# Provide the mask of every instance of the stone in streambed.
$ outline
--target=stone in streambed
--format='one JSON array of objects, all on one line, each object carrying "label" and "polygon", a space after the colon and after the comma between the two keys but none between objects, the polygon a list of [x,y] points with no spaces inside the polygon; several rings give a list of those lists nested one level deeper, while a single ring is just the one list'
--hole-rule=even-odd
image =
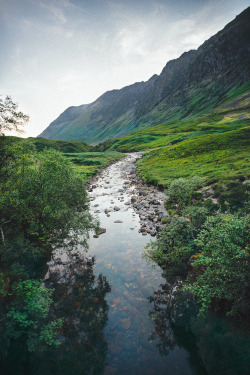
[{"label": "stone in streambed", "polygon": [[99,228],[99,231],[94,235],[93,236],[94,238],[98,238],[99,236],[100,235],[104,233],[106,233],[106,229],[104,228]]},{"label": "stone in streambed", "polygon": [[121,324],[123,328],[123,329],[128,330],[130,328],[131,324],[131,322],[130,317],[126,319],[123,319],[121,320]]},{"label": "stone in streambed", "polygon": [[106,375],[116,375],[118,370],[117,368],[109,366],[106,366],[105,369],[105,371],[104,371]]}]

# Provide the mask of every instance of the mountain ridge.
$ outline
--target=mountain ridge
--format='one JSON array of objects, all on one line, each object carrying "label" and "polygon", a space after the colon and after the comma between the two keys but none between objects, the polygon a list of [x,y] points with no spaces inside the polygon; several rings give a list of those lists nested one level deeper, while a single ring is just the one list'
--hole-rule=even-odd
[{"label": "mountain ridge", "polygon": [[103,94],[92,103],[68,108],[42,132],[40,136],[48,139],[79,140],[92,144],[96,144],[112,138],[124,136],[136,130],[166,122],[174,122],[212,110],[226,100],[226,95],[231,91],[238,88],[250,79],[250,69],[249,65],[250,57],[250,6],[220,31],[203,43],[198,49],[185,52],[178,58],[167,62],[159,76],[155,74],[148,81],[136,82],[121,89],[116,89],[108,91]]}]

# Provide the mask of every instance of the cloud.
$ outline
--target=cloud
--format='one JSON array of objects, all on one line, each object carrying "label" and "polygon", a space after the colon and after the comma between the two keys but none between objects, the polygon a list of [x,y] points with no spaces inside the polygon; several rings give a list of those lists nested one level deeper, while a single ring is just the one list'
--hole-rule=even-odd
[{"label": "cloud", "polygon": [[179,57],[183,52],[197,47],[242,11],[248,0],[238,0],[237,4],[229,0],[191,0],[187,1],[159,0],[16,0],[0,0],[1,7],[0,22],[2,40],[0,85],[3,91],[13,96],[13,100],[20,102],[20,108],[31,115],[30,135],[37,135],[68,106],[88,103],[94,100],[105,91],[131,84],[137,81],[146,80],[155,73],[159,74],[168,60]]}]

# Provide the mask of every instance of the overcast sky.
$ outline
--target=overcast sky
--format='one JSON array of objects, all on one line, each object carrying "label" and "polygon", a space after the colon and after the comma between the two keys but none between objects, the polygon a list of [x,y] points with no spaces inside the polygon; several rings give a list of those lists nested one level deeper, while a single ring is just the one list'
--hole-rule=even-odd
[{"label": "overcast sky", "polygon": [[30,115],[30,122],[26,129],[26,136],[37,136],[69,106],[91,103],[107,90],[118,89],[138,81],[146,81],[155,73],[159,74],[168,61],[191,49],[195,49],[211,36],[221,29],[237,15],[250,5],[248,0],[0,0],[0,34],[1,42],[0,65],[0,93],[3,99],[6,94],[11,95],[13,100],[19,104],[20,110]]}]

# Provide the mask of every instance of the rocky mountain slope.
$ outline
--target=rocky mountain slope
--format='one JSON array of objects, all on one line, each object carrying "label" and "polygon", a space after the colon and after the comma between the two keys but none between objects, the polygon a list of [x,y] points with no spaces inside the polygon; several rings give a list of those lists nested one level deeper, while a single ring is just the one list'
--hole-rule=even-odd
[{"label": "rocky mountain slope", "polygon": [[69,107],[54,121],[46,128],[40,136],[48,139],[79,140],[92,144],[96,144],[109,139],[123,136],[137,130],[163,123],[171,123],[181,120],[196,117],[209,112],[227,101],[228,95],[232,98],[235,90],[236,94],[239,88],[250,79],[250,6],[222,30],[205,42],[196,50],[183,53],[179,58],[168,62],[159,76],[154,74],[147,82],[139,82],[121,89],[107,92],[100,97],[93,103],[76,107]]}]

